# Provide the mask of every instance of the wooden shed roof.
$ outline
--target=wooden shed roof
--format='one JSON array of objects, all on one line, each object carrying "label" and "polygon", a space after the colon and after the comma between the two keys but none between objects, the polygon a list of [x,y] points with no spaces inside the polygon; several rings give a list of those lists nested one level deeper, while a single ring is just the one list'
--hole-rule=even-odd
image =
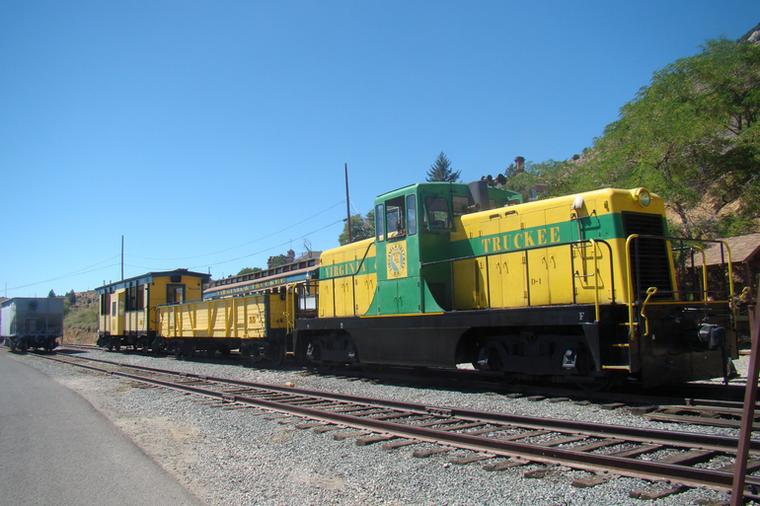
[{"label": "wooden shed roof", "polygon": [[[723,239],[728,245],[730,249],[732,262],[737,263],[745,262],[751,260],[755,255],[760,254],[760,233],[756,233],[746,235],[724,238]],[[721,264],[721,249],[718,243],[712,245],[705,250],[706,260],[707,265],[716,265]]]}]

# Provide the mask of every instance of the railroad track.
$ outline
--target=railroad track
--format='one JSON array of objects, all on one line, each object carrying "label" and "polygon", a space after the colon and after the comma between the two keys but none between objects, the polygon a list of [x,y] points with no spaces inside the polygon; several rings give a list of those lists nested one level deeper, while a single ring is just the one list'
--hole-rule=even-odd
[{"label": "railroad track", "polygon": [[[364,379],[418,387],[455,388],[464,390],[498,392],[513,398],[525,398],[531,401],[545,401],[553,402],[564,400],[583,404],[594,403],[604,409],[626,409],[633,413],[658,422],[712,426],[739,430],[743,408],[744,384],[693,383],[659,388],[656,394],[635,387],[623,385],[614,391],[587,391],[559,386],[506,383],[501,375],[480,373],[475,371],[415,370],[400,368],[377,370],[371,367],[334,369],[325,367],[311,370],[317,374],[349,379]],[[101,349],[92,345],[64,345],[64,347],[89,351]],[[234,355],[210,360],[226,363],[236,360]],[[760,431],[760,403],[756,407],[756,429]],[[197,359],[204,362],[210,359],[201,355]]]},{"label": "railroad track", "polygon": [[[688,487],[702,487],[730,491],[737,442],[735,438],[696,433],[678,432],[484,412],[362,397],[186,373],[84,357],[36,355],[46,359],[124,378],[146,385],[163,387],[209,398],[227,409],[253,408],[296,418],[298,428],[324,433],[335,432],[336,439],[355,438],[357,446],[380,443],[388,450],[420,445],[413,455],[419,458],[442,454],[450,454],[452,464],[465,465],[480,462],[486,471],[498,471],[534,463],[550,466],[563,466],[590,472],[587,476],[575,481],[576,486],[593,486],[607,481],[617,475],[641,478],[657,483],[650,489],[631,491],[631,496],[652,499],[679,492]],[[760,469],[760,441],[752,441],[744,497],[757,500],[760,477],[750,474]]]}]

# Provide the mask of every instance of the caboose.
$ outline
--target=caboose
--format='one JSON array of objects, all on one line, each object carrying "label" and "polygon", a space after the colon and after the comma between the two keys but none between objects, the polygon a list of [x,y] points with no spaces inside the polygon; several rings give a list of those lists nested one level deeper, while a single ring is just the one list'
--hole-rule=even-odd
[{"label": "caboose", "polygon": [[154,350],[158,351],[163,343],[158,338],[158,306],[165,304],[180,304],[188,301],[201,300],[204,284],[208,282],[210,275],[181,269],[170,271],[152,272],[105,285],[96,289],[100,299],[100,306],[98,324],[98,346],[119,350],[123,346],[131,346],[135,349]]},{"label": "caboose", "polygon": [[318,318],[298,318],[295,325],[295,353],[306,362],[351,362],[449,368],[466,363],[478,369],[529,377],[551,378],[560,381],[632,380],[649,385],[725,375],[728,358],[735,355],[730,259],[723,285],[707,287],[707,278],[688,283],[676,278],[677,266],[702,247],[694,241],[669,238],[662,199],[644,189],[606,189],[524,203],[517,194],[476,184],[435,183],[415,184],[380,195],[375,202],[376,237],[322,252],[319,277],[306,291],[318,293]]}]

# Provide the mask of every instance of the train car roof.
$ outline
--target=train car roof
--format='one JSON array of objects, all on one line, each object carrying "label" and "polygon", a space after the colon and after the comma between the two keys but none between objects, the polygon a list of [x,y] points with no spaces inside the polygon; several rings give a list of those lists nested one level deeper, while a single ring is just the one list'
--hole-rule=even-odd
[{"label": "train car roof", "polygon": [[210,278],[210,274],[191,271],[184,269],[176,269],[169,271],[154,271],[104,285],[95,289],[96,292],[100,294],[128,287],[152,282],[154,278],[180,275],[182,276],[198,277],[207,282]]},{"label": "train car roof", "polygon": [[0,301],[0,306],[9,304],[17,301],[38,300],[58,299],[63,300],[64,298],[63,296],[47,297],[27,297],[19,296],[21,297],[3,298]]}]

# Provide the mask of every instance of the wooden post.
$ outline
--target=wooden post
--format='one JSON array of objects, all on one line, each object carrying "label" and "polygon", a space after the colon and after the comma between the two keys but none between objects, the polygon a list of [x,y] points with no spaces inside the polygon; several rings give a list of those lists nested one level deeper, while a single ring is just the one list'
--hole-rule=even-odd
[{"label": "wooden post", "polygon": [[744,488],[747,459],[753,426],[755,406],[757,398],[758,375],[760,367],[760,305],[757,300],[760,296],[760,287],[758,295],[748,306],[748,312],[751,336],[751,351],[746,383],[742,418],[735,464],[731,501],[732,506],[743,505]]}]

